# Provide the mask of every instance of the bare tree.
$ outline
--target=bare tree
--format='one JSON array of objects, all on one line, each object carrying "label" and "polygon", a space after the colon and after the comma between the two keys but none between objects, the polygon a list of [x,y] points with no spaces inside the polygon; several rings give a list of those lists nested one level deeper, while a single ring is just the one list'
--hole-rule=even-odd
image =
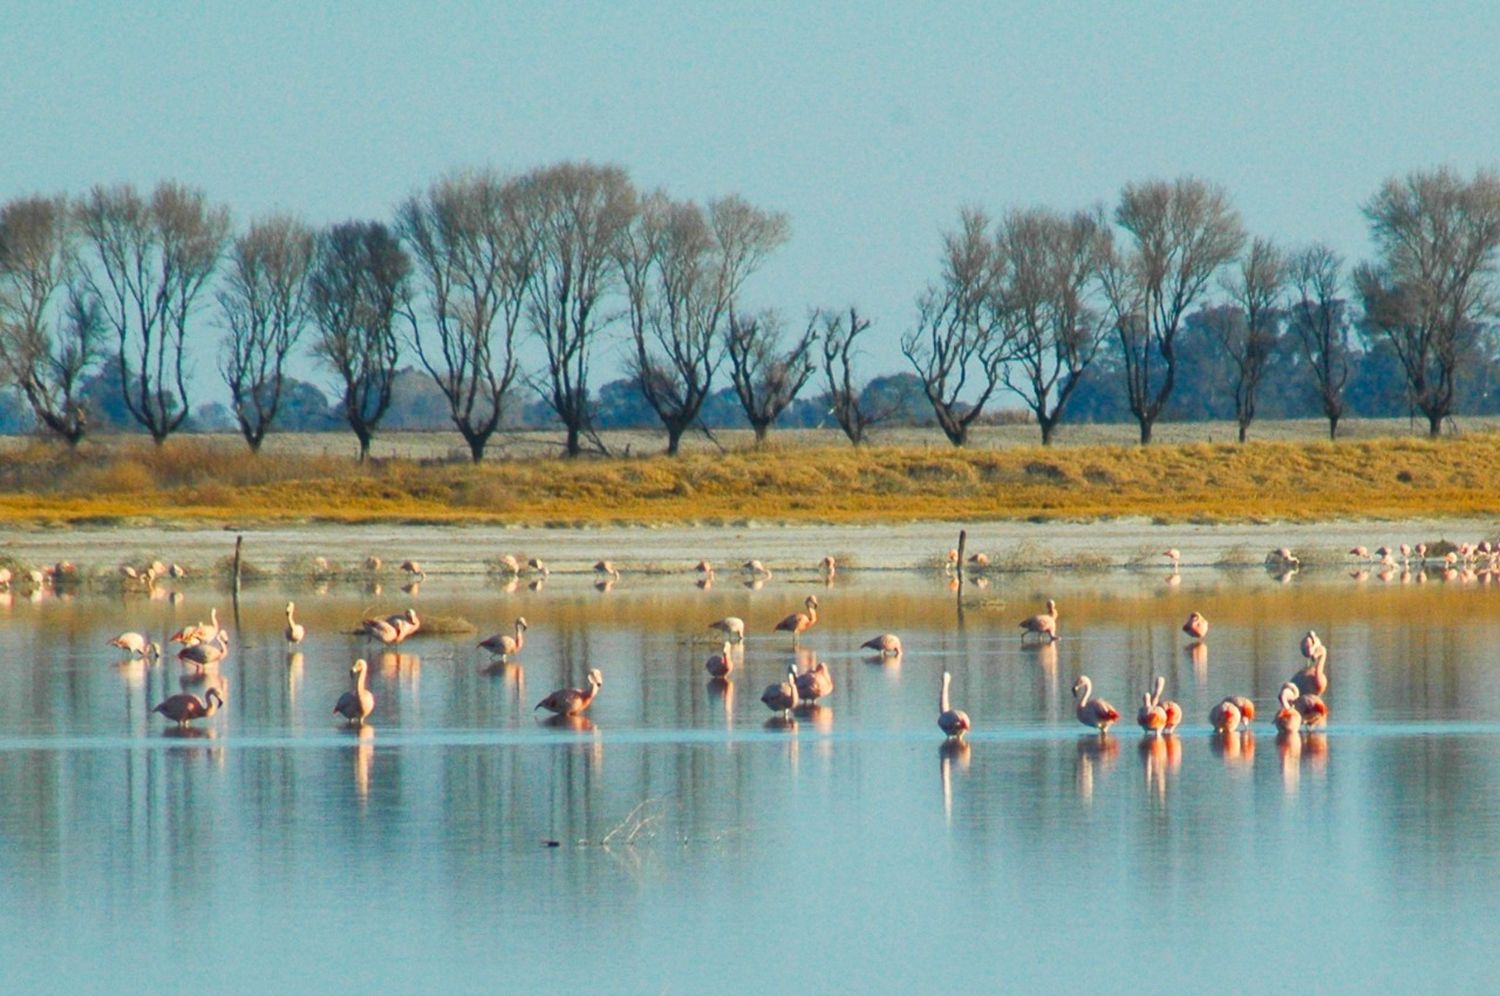
[{"label": "bare tree", "polygon": [[226,329],[221,345],[221,371],[230,391],[232,408],[241,431],[252,453],[258,453],[280,407],[286,359],[304,331],[309,315],[308,282],[316,245],[315,232],[301,220],[283,215],[257,221],[232,244],[222,284],[217,294]]},{"label": "bare tree", "polygon": [[398,208],[398,225],[423,279],[430,325],[408,312],[417,356],[446,399],[453,424],[468,444],[473,462],[481,462],[488,442],[501,423],[509,391],[517,375],[516,336],[536,267],[536,232],[531,222],[533,183],[529,178],[506,179],[489,171],[441,178],[423,194],[411,197]]},{"label": "bare tree", "polygon": [[1109,328],[1102,311],[1092,306],[1090,291],[1110,251],[1110,234],[1099,209],[1066,215],[1044,209],[1014,211],[1003,220],[997,242],[999,256],[1001,316],[1009,327],[1010,361],[1001,369],[1004,385],[1021,397],[1038,421],[1043,445],[1049,445],[1070,396],[1106,338]]},{"label": "bare tree", "polygon": [[102,355],[103,321],[98,300],[76,287],[77,233],[66,197],[20,197],[0,206],[0,370],[19,387],[39,422],[75,448],[88,428],[80,393],[86,375]]},{"label": "bare tree", "polygon": [[678,454],[681,437],[698,417],[721,358],[721,334],[745,279],[758,268],[768,253],[787,238],[788,225],[784,215],[761,211],[736,196],[711,201],[707,214],[691,202],[674,202],[659,190],[646,198],[621,243],[620,264],[629,301],[629,318],[635,349],[632,366],[640,388],[668,432],[668,454]]},{"label": "bare tree", "polygon": [[963,446],[970,427],[982,414],[984,407],[1000,382],[1003,365],[1009,357],[1010,343],[997,301],[1005,264],[989,234],[990,219],[978,209],[963,210],[958,231],[944,235],[943,273],[938,284],[928,288],[919,301],[918,327],[902,337],[901,349],[919,375],[940,427],[953,445]]},{"label": "bare tree", "polygon": [[1268,362],[1278,343],[1282,316],[1280,301],[1287,279],[1286,256],[1268,240],[1257,237],[1224,284],[1233,305],[1226,309],[1217,309],[1209,317],[1208,326],[1232,363],[1234,400],[1239,443],[1246,443],[1249,427],[1255,415],[1257,392]]},{"label": "bare tree", "polygon": [[582,435],[593,430],[588,381],[591,350],[599,334],[614,317],[603,307],[618,278],[618,247],[636,211],[636,195],[625,171],[618,167],[579,163],[564,163],[539,170],[531,176],[538,198],[532,233],[537,242],[537,275],[528,285],[528,312],[532,328],[545,347],[547,370],[533,384],[565,426],[567,455],[580,455]]},{"label": "bare tree", "polygon": [[1292,290],[1288,323],[1313,374],[1323,412],[1329,423],[1330,440],[1336,439],[1338,423],[1344,411],[1343,390],[1351,372],[1353,351],[1346,302],[1341,296],[1343,260],[1327,245],[1315,244],[1295,253],[1288,264],[1288,277]]},{"label": "bare tree", "polygon": [[1115,221],[1128,233],[1134,244],[1123,256],[1115,256],[1103,271],[1113,326],[1120,342],[1129,405],[1139,424],[1141,445],[1150,444],[1153,426],[1171,395],[1177,372],[1176,340],[1182,318],[1214,273],[1237,254],[1245,238],[1241,223],[1222,188],[1190,176],[1171,181],[1154,180],[1125,186],[1115,212]]},{"label": "bare tree", "polygon": [[362,463],[368,456],[371,438],[389,406],[399,353],[395,322],[398,314],[409,306],[410,261],[391,229],[379,222],[350,222],[334,225],[318,236],[316,256],[309,282],[310,311],[319,333],[315,351],[337,374],[343,387],[342,405],[345,417],[359,442],[359,459]]},{"label": "bare tree", "polygon": [[[764,445],[770,427],[795,398],[815,370],[812,350],[817,340],[817,315],[810,318],[802,336],[785,352],[780,351],[781,322],[773,313],[767,312],[750,318],[731,313],[725,337],[731,375],[736,394],[754,432],[757,448]],[[846,367],[845,378],[852,376]]]},{"label": "bare tree", "polygon": [[1413,403],[1428,419],[1430,435],[1436,437],[1454,405],[1456,374],[1461,363],[1473,355],[1482,321],[1496,313],[1495,259],[1500,251],[1500,175],[1482,170],[1469,181],[1447,168],[1389,179],[1364,207],[1380,257],[1377,263],[1359,266],[1355,278],[1369,326],[1386,337],[1401,362]]},{"label": "bare tree", "polygon": [[855,447],[862,445],[869,429],[890,416],[890,411],[870,407],[862,402],[863,386],[854,375],[854,359],[858,352],[858,338],[871,327],[871,319],[860,317],[855,306],[851,306],[846,315],[828,311],[817,312],[814,317],[821,322],[821,337],[824,363],[823,370],[832,405],[831,412]]},{"label": "bare tree", "polygon": [[83,280],[90,293],[101,301],[103,318],[116,335],[123,400],[130,414],[148,431],[158,446],[183,423],[189,412],[186,363],[187,332],[197,299],[213,272],[230,231],[228,209],[210,206],[203,191],[164,181],[145,199],[131,185],[92,188],[77,212],[84,236],[91,246],[94,265],[83,268]]}]

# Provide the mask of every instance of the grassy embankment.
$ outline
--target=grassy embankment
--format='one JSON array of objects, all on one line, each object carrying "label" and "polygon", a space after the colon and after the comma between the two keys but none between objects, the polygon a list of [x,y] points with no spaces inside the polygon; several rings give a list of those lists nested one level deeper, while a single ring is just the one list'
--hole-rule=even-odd
[{"label": "grassy embankment", "polygon": [[188,439],[173,440],[160,450],[132,439],[90,444],[79,454],[40,444],[0,455],[0,522],[18,525],[141,520],[268,522],[462,521],[568,525],[605,523],[779,521],[850,523],[930,518],[964,520],[1146,516],[1165,521],[1230,521],[1493,514],[1500,511],[1500,436],[1485,434],[1453,440],[1386,439],[1355,442],[1093,446],[965,451],[929,448],[789,449],[626,459],[527,459],[472,465],[445,461],[387,460],[361,466],[339,456],[250,455]]}]

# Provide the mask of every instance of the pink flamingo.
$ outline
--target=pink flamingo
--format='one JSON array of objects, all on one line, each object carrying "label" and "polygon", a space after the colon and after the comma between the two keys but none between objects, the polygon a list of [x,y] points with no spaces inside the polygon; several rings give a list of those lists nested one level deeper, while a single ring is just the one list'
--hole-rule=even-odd
[{"label": "pink flamingo", "polygon": [[1162,555],[1170,560],[1172,567],[1172,573],[1177,574],[1179,570],[1181,556],[1180,551],[1176,548],[1168,548],[1162,552]]},{"label": "pink flamingo", "polygon": [[598,668],[590,670],[587,676],[587,689],[567,688],[557,690],[549,694],[535,706],[534,710],[544,708],[560,716],[576,716],[589,708],[603,682],[601,672]]},{"label": "pink flamingo", "polygon": [[350,725],[363,726],[367,717],[372,713],[375,705],[375,697],[366,687],[367,663],[362,657],[354,662],[350,670],[352,685],[351,689],[342,694],[333,708],[332,713],[344,715]]},{"label": "pink flamingo", "polygon": [[725,617],[709,624],[708,628],[719,631],[735,642],[744,642],[745,624],[742,618],[736,617]]},{"label": "pink flamingo", "polygon": [[869,649],[877,651],[883,657],[889,656],[900,657],[903,652],[902,642],[897,634],[885,633],[866,641],[860,645],[862,649]]},{"label": "pink flamingo", "polygon": [[826,579],[831,580],[835,577],[837,570],[837,565],[835,557],[828,555],[823,558],[819,565],[820,572]]},{"label": "pink flamingo", "polygon": [[130,655],[145,658],[159,657],[161,651],[160,646],[138,632],[127,631],[108,641],[108,645],[127,651]]},{"label": "pink flamingo", "polygon": [[524,645],[524,635],[529,627],[524,617],[517,617],[514,623],[514,633],[497,633],[480,642],[478,647],[486,650],[501,660],[508,662],[510,657],[520,652]]},{"label": "pink flamingo", "polygon": [[1192,611],[1182,627],[1183,632],[1196,640],[1201,640],[1205,638],[1209,629],[1209,624],[1205,617],[1198,611]]},{"label": "pink flamingo", "polygon": [[1175,734],[1182,721],[1183,711],[1178,703],[1173,700],[1162,701],[1165,684],[1165,678],[1159,675],[1155,677],[1153,692],[1153,704],[1158,705],[1162,708],[1166,720],[1162,732],[1167,735]]},{"label": "pink flamingo", "polygon": [[178,728],[186,728],[193,720],[209,718],[225,703],[222,694],[218,688],[210,687],[202,700],[190,693],[174,694],[155,706],[152,711],[160,713],[177,724]]},{"label": "pink flamingo", "polygon": [[939,702],[940,713],[937,724],[949,739],[961,739],[971,728],[970,719],[964,711],[951,708],[949,698],[949,687],[952,675],[946,670],[943,674]]},{"label": "pink flamingo", "polygon": [[1160,737],[1166,725],[1166,711],[1154,702],[1152,694],[1148,692],[1142,695],[1143,704],[1138,713],[1138,723],[1144,732]]},{"label": "pink flamingo", "polygon": [[287,643],[295,645],[301,643],[305,637],[306,633],[305,627],[294,620],[295,602],[289,601],[286,606],[285,613],[287,622],[285,627],[284,634]]},{"label": "pink flamingo", "polygon": [[1226,697],[1224,701],[1231,703],[1238,709],[1242,726],[1247,729],[1251,726],[1256,714],[1255,705],[1251,699],[1243,696],[1232,695]]},{"label": "pink flamingo", "polygon": [[1315,693],[1304,692],[1293,701],[1293,706],[1300,715],[1304,726],[1310,729],[1321,727],[1326,725],[1328,714],[1328,707],[1320,695]]},{"label": "pink flamingo", "polygon": [[219,663],[227,654],[229,649],[227,631],[219,629],[211,642],[201,642],[188,645],[178,652],[177,657],[180,662],[193,665],[201,672],[206,665]]},{"label": "pink flamingo", "polygon": [[1327,654],[1326,648],[1319,645],[1312,659],[1313,663],[1300,670],[1291,678],[1291,682],[1302,692],[1318,695],[1325,694],[1330,683],[1325,669]]},{"label": "pink flamingo", "polygon": [[761,696],[761,701],[773,711],[778,711],[787,716],[798,707],[800,703],[795,669],[789,669],[786,681],[768,685]]},{"label": "pink flamingo", "polygon": [[1294,703],[1299,694],[1297,687],[1292,682],[1288,682],[1283,685],[1279,695],[1281,708],[1274,717],[1273,722],[1276,729],[1282,733],[1293,733],[1299,731],[1302,724],[1302,716],[1295,707]]},{"label": "pink flamingo", "polygon": [[1079,721],[1087,726],[1097,728],[1101,734],[1106,733],[1109,727],[1120,719],[1120,712],[1103,699],[1092,699],[1092,681],[1085,675],[1081,675],[1075,682],[1072,690],[1074,695],[1078,700],[1075,711]]},{"label": "pink flamingo", "polygon": [[720,679],[725,678],[732,672],[734,666],[730,643],[727,639],[719,652],[712,655],[705,660],[705,669],[711,677]]},{"label": "pink flamingo", "polygon": [[1209,722],[1215,731],[1222,734],[1234,732],[1240,724],[1241,716],[1239,709],[1230,699],[1226,698],[1212,708],[1209,715]]},{"label": "pink flamingo", "polygon": [[1055,600],[1048,599],[1046,603],[1046,612],[1027,617],[1018,624],[1023,631],[1022,636],[1023,643],[1029,635],[1046,636],[1049,643],[1058,639],[1057,632],[1058,614]]},{"label": "pink flamingo", "polygon": [[810,704],[832,693],[834,687],[833,680],[825,662],[819,660],[807,671],[800,674],[795,677],[799,699],[804,704]]},{"label": "pink flamingo", "polygon": [[797,645],[801,634],[816,624],[818,602],[816,596],[810,595],[804,601],[806,612],[795,612],[785,617],[775,625],[774,631],[787,631],[793,634],[793,646]]}]

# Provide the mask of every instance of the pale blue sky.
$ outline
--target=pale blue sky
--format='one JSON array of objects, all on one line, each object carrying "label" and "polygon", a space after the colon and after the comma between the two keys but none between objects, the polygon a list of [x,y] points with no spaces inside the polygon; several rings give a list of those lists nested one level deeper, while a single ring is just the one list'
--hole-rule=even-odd
[{"label": "pale blue sky", "polygon": [[397,199],[451,167],[482,164],[517,170],[574,156],[624,164],[639,185],[699,199],[732,192],[791,215],[794,236],[746,289],[750,304],[777,307],[796,322],[809,306],[858,304],[876,320],[868,372],[897,370],[896,338],[912,319],[914,297],[934,274],[939,235],[963,206],[1111,204],[1123,182],[1190,172],[1226,184],[1252,232],[1292,243],[1323,238],[1354,258],[1368,251],[1360,205],[1387,175],[1445,162],[1465,170],[1500,163],[1500,5],[1388,3],[946,3],[907,8],[874,3],[618,4],[357,3],[312,10],[304,3],[135,4],[34,2],[4,13],[0,47],[0,195],[83,190],[96,181],[177,179],[201,186],[243,220],[271,208],[295,209],[317,222],[389,215]]}]

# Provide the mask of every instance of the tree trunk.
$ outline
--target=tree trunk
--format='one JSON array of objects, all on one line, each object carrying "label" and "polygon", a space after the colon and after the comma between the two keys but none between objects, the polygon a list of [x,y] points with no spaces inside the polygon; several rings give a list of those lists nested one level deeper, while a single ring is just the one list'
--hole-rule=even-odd
[{"label": "tree trunk", "polygon": [[1329,425],[1329,437],[1332,442],[1337,439],[1337,428],[1340,416],[1338,415],[1328,415]]},{"label": "tree trunk", "polygon": [[1238,442],[1241,444],[1247,443],[1249,420],[1240,420],[1238,424]]},{"label": "tree trunk", "polygon": [[246,440],[252,456],[258,456],[262,446],[264,437],[261,433],[260,435],[247,435]]},{"label": "tree trunk", "polygon": [[680,449],[680,441],[685,429],[685,426],[671,425],[667,425],[668,437],[668,444],[666,452],[667,456],[678,456]]},{"label": "tree trunk", "polygon": [[1154,420],[1143,417],[1138,419],[1139,423],[1140,437],[1140,445],[1145,446],[1151,444]]},{"label": "tree trunk", "polygon": [[461,434],[469,447],[471,454],[471,462],[476,465],[482,462],[487,443],[487,435],[483,433],[477,433],[472,431],[461,429]]},{"label": "tree trunk", "polygon": [[352,428],[356,435],[359,445],[358,462],[361,464],[365,463],[368,457],[372,435],[369,431],[362,426],[356,426]]},{"label": "tree trunk", "polygon": [[1039,417],[1038,422],[1041,432],[1041,440],[1044,447],[1051,446],[1053,435],[1056,425],[1056,420],[1043,417]]},{"label": "tree trunk", "polygon": [[1429,438],[1440,438],[1442,431],[1442,424],[1444,417],[1444,413],[1439,412],[1435,413],[1429,413],[1427,416],[1429,423]]},{"label": "tree trunk", "polygon": [[767,440],[769,427],[769,422],[753,422],[752,427],[754,431],[755,441],[755,447],[758,449],[763,448]]},{"label": "tree trunk", "polygon": [[570,458],[575,458],[581,454],[580,427],[574,423],[567,426],[566,439],[566,455]]}]

